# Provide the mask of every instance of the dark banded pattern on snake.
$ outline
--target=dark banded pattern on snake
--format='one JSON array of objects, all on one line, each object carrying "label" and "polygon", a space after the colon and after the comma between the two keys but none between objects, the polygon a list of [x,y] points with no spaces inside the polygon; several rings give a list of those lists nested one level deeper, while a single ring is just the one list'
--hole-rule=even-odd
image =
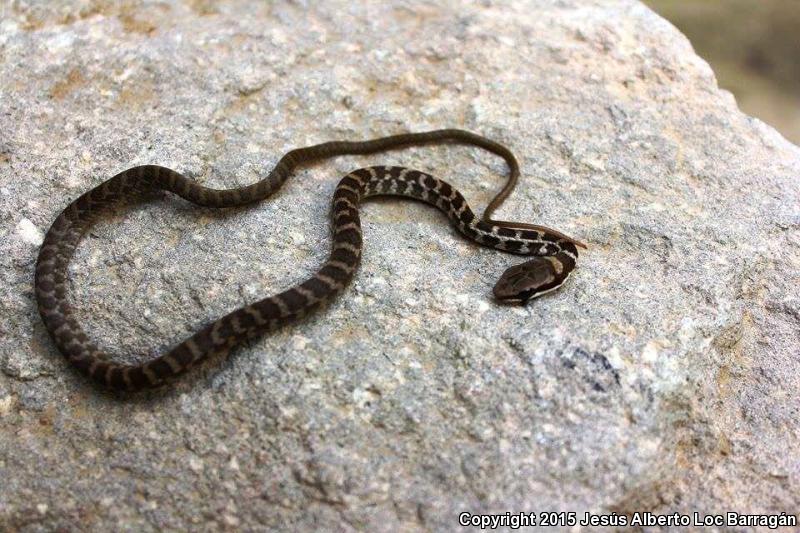
[{"label": "dark banded pattern on snake", "polygon": [[[424,201],[443,211],[462,234],[480,244],[517,254],[538,256],[532,261],[509,269],[494,289],[499,300],[522,301],[560,286],[574,268],[577,255],[575,244],[565,236],[538,226],[519,225],[538,229],[516,229],[487,222],[491,205],[482,221],[475,216],[460,193],[447,183],[428,174],[400,167],[373,167],[354,171],[341,180],[334,195],[332,212],[333,240],[330,257],[316,274],[297,286],[234,311],[212,322],[164,354],[139,365],[116,364],[92,342],[77,321],[67,298],[67,267],[76,247],[86,231],[106,207],[150,190],[165,189],[199,205],[218,207],[238,206],[264,198],[278,188],[299,163],[347,153],[368,153],[411,144],[454,140],[483,147],[504,157],[512,169],[512,182],[517,162],[507,149],[479,136],[458,130],[438,130],[433,132],[408,134],[359,143],[343,142],[328,143],[289,152],[266,179],[251,186],[228,190],[208,189],[167,168],[149,165],[132,168],[117,175],[78,198],[59,215],[46,235],[36,264],[35,289],[39,311],[55,344],[74,367],[97,382],[114,389],[135,390],[162,385],[168,378],[179,375],[211,355],[226,351],[246,340],[302,318],[341,292],[352,278],[360,262],[362,246],[359,205],[366,198],[382,195],[404,196]],[[508,194],[508,185],[497,197]]]}]

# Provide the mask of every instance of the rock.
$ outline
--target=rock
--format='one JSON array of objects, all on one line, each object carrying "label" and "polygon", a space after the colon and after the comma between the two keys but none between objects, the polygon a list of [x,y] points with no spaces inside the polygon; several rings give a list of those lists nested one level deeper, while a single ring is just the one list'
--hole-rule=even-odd
[{"label": "rock", "polygon": [[[542,0],[525,2],[317,3],[58,4],[14,2],[0,22],[0,186],[3,226],[0,331],[0,528],[13,530],[98,529],[291,529],[448,530],[457,528],[459,513],[566,511],[795,513],[800,503],[800,377],[800,269],[800,151],[763,124],[740,113],[731,95],[718,89],[712,72],[674,28],[636,1]],[[258,180],[288,149],[333,139],[359,139],[444,127],[468,128],[508,145],[520,158],[524,177],[497,217],[549,224],[590,244],[565,287],[524,307],[497,306],[490,298],[495,278],[518,259],[466,242],[433,209],[397,200],[373,201],[363,208],[366,254],[354,284],[333,305],[303,322],[251,343],[228,358],[161,391],[129,399],[101,391],[74,372],[54,348],[37,314],[32,289],[33,267],[42,233],[70,200],[123,169],[146,162],[173,167],[212,187],[231,187]],[[502,160],[466,147],[423,147],[365,157],[345,157],[304,168],[276,195],[254,207],[218,214],[169,197],[119,211],[96,226],[80,246],[71,267],[71,295],[93,337],[122,361],[144,361],[224,312],[304,280],[327,256],[329,204],[339,176],[362,165],[397,164],[426,170],[457,185],[479,211],[505,180]]]}]

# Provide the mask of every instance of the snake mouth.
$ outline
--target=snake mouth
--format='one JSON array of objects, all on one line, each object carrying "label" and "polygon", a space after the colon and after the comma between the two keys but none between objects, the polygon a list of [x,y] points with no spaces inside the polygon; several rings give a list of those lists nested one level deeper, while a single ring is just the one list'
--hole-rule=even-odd
[{"label": "snake mouth", "polygon": [[496,301],[501,304],[506,305],[523,305],[536,296],[533,289],[529,289],[521,291],[510,291],[506,284],[499,282],[495,286],[493,292]]},{"label": "snake mouth", "polygon": [[513,306],[518,305],[525,305],[531,298],[526,299],[516,298],[505,298],[507,299],[496,298],[496,302],[501,305]]},{"label": "snake mouth", "polygon": [[510,296],[500,296],[495,293],[495,296],[497,303],[505,305],[526,305],[531,301],[545,295],[555,291],[564,283],[562,282],[557,285],[538,291],[533,289],[527,290],[518,295]]}]

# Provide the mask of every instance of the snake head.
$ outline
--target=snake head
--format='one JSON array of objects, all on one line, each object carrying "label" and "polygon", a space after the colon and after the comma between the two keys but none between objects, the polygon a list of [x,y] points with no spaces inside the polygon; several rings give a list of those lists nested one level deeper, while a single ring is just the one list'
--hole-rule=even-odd
[{"label": "snake head", "polygon": [[505,271],[496,284],[493,291],[495,296],[499,301],[509,303],[525,303],[531,299],[556,289],[562,285],[571,272],[557,257],[537,257],[524,263],[510,267]]}]

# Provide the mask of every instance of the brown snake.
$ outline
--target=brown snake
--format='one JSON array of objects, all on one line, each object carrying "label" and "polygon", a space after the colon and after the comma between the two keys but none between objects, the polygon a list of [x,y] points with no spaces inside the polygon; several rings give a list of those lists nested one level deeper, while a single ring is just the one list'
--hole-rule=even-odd
[{"label": "brown snake", "polygon": [[[531,261],[507,269],[493,290],[499,301],[522,302],[560,287],[575,267],[578,242],[545,227],[520,223],[493,221],[489,217],[510,193],[518,180],[519,166],[513,154],[504,146],[470,132],[448,129],[398,135],[360,142],[336,141],[293,150],[284,155],[265,179],[248,186],[226,190],[206,188],[168,168],[150,165],[135,167],[122,172],[82,195],[65,208],[48,230],[37,259],[35,275],[35,293],[40,314],[49,333],[60,351],[76,369],[98,382],[114,389],[135,390],[158,386],[213,354],[226,351],[248,339],[299,319],[340,293],[352,278],[360,262],[362,247],[359,207],[361,201],[372,196],[391,195],[414,198],[435,206],[444,213],[462,234],[480,244],[515,254],[537,256]],[[437,142],[455,142],[478,146],[503,157],[510,167],[510,177],[506,185],[486,209],[482,220],[475,216],[460,193],[447,183],[423,172],[400,167],[369,167],[351,172],[340,181],[334,194],[332,211],[333,241],[330,257],[317,273],[302,283],[280,293],[237,309],[210,323],[161,356],[137,365],[116,364],[92,342],[77,321],[67,295],[68,264],[82,237],[106,207],[157,189],[170,191],[195,204],[208,207],[235,207],[262,200],[276,191],[299,165],[344,154],[368,154],[404,146]]]}]

